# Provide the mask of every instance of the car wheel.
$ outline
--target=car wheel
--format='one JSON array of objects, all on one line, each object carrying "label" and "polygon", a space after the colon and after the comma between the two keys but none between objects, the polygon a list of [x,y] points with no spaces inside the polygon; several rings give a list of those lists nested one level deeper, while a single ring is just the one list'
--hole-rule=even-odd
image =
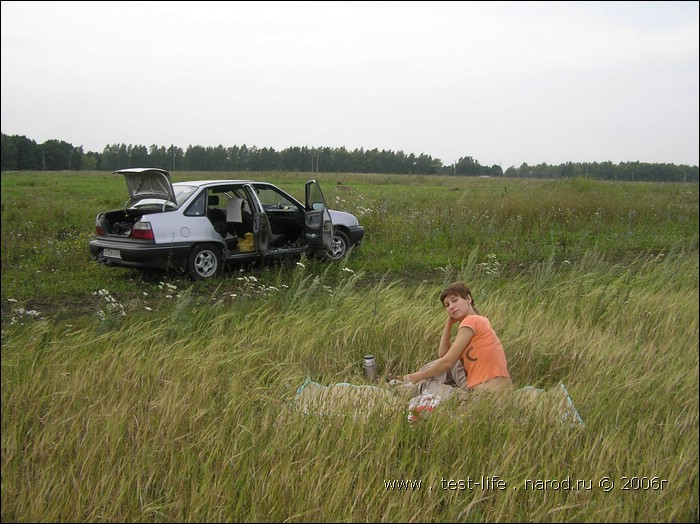
[{"label": "car wheel", "polygon": [[209,244],[205,244],[195,246],[189,257],[188,270],[191,277],[197,280],[204,280],[218,275],[221,269],[222,263],[222,257],[219,249]]},{"label": "car wheel", "polygon": [[350,241],[347,235],[342,231],[338,229],[335,229],[330,248],[327,252],[327,256],[332,260],[341,260],[346,256],[350,245]]}]

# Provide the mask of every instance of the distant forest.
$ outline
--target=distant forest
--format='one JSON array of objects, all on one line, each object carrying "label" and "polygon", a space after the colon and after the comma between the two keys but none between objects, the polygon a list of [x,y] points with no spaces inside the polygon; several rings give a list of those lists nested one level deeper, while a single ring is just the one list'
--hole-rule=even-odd
[{"label": "distant forest", "polygon": [[625,162],[614,164],[609,161],[601,162],[528,165],[524,163],[518,167],[508,167],[504,173],[500,165],[484,166],[470,156],[462,157],[455,164],[444,165],[442,161],[425,154],[416,155],[392,150],[331,148],[290,147],[280,151],[253,146],[207,147],[189,145],[186,150],[173,145],[169,147],[118,144],[107,145],[101,153],[89,151],[60,140],[49,140],[40,144],[24,136],[1,134],[1,171],[93,171],[97,170],[110,171],[127,167],[159,167],[171,171],[250,172],[263,171],[376,173],[528,178],[561,178],[584,177],[595,179],[630,181],[698,182],[699,167],[661,163]]}]

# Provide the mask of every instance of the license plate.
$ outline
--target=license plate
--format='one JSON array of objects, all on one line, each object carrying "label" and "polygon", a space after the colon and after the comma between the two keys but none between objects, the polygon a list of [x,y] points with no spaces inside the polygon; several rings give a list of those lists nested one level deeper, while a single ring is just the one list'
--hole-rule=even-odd
[{"label": "license plate", "polygon": [[103,256],[105,257],[122,259],[121,258],[120,250],[112,249],[104,249],[103,252]]}]

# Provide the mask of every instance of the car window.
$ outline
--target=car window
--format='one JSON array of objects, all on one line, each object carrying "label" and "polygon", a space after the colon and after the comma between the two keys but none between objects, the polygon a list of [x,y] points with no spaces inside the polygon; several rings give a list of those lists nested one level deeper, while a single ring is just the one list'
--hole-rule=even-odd
[{"label": "car window", "polygon": [[189,205],[184,214],[188,216],[204,216],[206,209],[206,192],[202,191],[190,205]]},{"label": "car window", "polygon": [[298,204],[282,193],[272,188],[256,186],[256,192],[259,200],[265,210],[283,209],[284,210],[295,210],[298,208]]},{"label": "car window", "polygon": [[175,204],[169,201],[159,198],[149,198],[145,199],[142,199],[130,206],[134,209],[144,209],[167,210],[173,210],[177,208]]},{"label": "car window", "polygon": [[187,199],[189,199],[196,190],[196,186],[182,185],[173,185],[173,187],[177,202],[179,208]]}]

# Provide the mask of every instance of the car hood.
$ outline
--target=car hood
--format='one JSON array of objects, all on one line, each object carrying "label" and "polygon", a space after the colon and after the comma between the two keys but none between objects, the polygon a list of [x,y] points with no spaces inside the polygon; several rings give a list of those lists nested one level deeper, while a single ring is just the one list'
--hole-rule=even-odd
[{"label": "car hood", "polygon": [[171,202],[177,206],[177,201],[170,177],[169,172],[158,168],[130,168],[113,171],[116,174],[122,174],[125,178],[130,199],[134,203],[146,198],[160,198]]},{"label": "car hood", "polygon": [[344,225],[349,227],[356,226],[359,224],[357,217],[351,213],[329,209],[329,211],[333,225]]}]

